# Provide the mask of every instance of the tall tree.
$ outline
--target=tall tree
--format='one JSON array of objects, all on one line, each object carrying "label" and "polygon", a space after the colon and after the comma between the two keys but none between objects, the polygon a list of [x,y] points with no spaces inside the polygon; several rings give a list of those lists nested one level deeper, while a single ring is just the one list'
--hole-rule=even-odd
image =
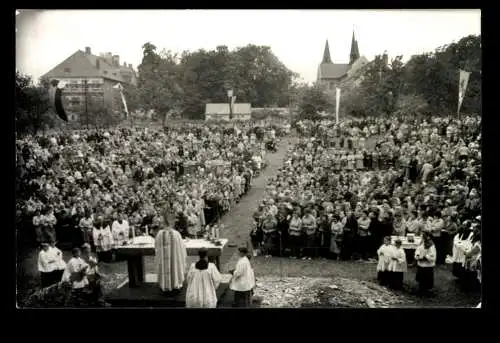
[{"label": "tall tree", "polygon": [[139,99],[140,99],[143,107],[145,111],[154,110],[158,119],[165,120],[168,113],[175,106],[178,101],[180,90],[179,92],[177,81],[177,56],[169,52],[163,52],[159,55],[156,51],[156,46],[148,42],[143,45],[143,59],[138,68],[139,73],[138,86]]},{"label": "tall tree", "polygon": [[299,119],[305,119],[316,120],[320,119],[320,112],[326,112],[333,111],[334,107],[332,103],[328,99],[323,90],[320,87],[314,86],[312,87],[308,87],[303,93],[302,97],[299,102],[298,107],[299,114]]},{"label": "tall tree", "polygon": [[459,42],[437,48],[434,52],[413,56],[405,66],[405,74],[407,85],[406,92],[412,92],[425,98],[434,112],[445,114],[456,113],[458,98],[459,69],[471,72],[470,77],[462,107],[463,112],[481,113],[481,36],[471,36],[463,37]]},{"label": "tall tree", "polygon": [[15,99],[15,118],[16,132],[20,134],[31,132],[35,134],[46,125],[51,125],[54,120],[49,112],[49,98],[47,89],[42,86],[44,85],[35,86],[31,77],[27,75],[24,75],[16,71],[16,81],[15,90],[16,94]]}]

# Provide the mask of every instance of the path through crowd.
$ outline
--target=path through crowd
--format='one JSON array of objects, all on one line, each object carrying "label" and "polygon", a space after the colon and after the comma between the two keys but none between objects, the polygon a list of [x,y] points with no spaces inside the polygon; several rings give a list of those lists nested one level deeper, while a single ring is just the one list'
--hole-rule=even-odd
[{"label": "path through crowd", "polygon": [[229,240],[228,246],[225,248],[221,257],[221,266],[222,272],[226,272],[234,268],[237,257],[237,248],[242,245],[249,244],[249,238],[250,230],[253,220],[252,215],[257,208],[265,193],[265,188],[268,179],[274,177],[279,169],[283,164],[286,153],[289,147],[295,145],[298,139],[296,136],[292,135],[283,139],[280,143],[277,152],[267,154],[268,165],[266,169],[253,181],[251,189],[247,195],[241,198],[240,202],[233,207],[230,212],[223,216],[220,222],[225,228],[221,235]]}]

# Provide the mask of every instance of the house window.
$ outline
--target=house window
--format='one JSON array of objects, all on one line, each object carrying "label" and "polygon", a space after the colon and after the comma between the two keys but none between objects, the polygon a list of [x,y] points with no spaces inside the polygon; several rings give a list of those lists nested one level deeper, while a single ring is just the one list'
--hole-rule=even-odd
[{"label": "house window", "polygon": [[65,74],[66,73],[70,73],[71,69],[67,67],[65,68],[64,69]]}]

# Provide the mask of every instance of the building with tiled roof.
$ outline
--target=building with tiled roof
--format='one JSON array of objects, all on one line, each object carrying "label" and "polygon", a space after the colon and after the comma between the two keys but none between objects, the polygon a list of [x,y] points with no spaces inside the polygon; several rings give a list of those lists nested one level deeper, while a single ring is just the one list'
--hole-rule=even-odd
[{"label": "building with tiled roof", "polygon": [[328,39],[326,42],[322,61],[318,67],[317,78],[317,84],[326,91],[330,92],[334,92],[339,83],[346,78],[347,78],[351,70],[360,68],[368,62],[364,56],[360,56],[358,44],[353,31],[351,46],[351,50],[349,58],[349,63],[333,63],[331,59]]},{"label": "building with tiled roof", "polygon": [[86,47],[84,51],[78,50],[43,76],[44,78],[57,79],[66,84],[63,90],[63,102],[68,113],[69,120],[77,120],[80,115],[84,114],[87,109],[90,102],[98,105],[102,103],[102,107],[105,107],[114,112],[123,112],[123,106],[119,92],[114,86],[118,83],[135,85],[137,82],[137,76],[131,64],[124,63],[120,66],[120,59],[118,55],[113,55],[109,52],[100,54],[99,56],[93,55],[90,47]]}]

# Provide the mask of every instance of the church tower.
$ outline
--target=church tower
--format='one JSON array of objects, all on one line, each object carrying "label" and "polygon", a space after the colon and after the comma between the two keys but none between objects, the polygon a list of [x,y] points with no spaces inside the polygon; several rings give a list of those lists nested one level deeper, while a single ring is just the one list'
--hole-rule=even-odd
[{"label": "church tower", "polygon": [[360,56],[359,52],[358,43],[355,37],[354,30],[353,32],[351,45],[351,49],[350,56],[349,65],[352,65]]},{"label": "church tower", "polygon": [[327,39],[326,42],[323,57],[322,63],[332,63],[329,48],[329,44]]}]

